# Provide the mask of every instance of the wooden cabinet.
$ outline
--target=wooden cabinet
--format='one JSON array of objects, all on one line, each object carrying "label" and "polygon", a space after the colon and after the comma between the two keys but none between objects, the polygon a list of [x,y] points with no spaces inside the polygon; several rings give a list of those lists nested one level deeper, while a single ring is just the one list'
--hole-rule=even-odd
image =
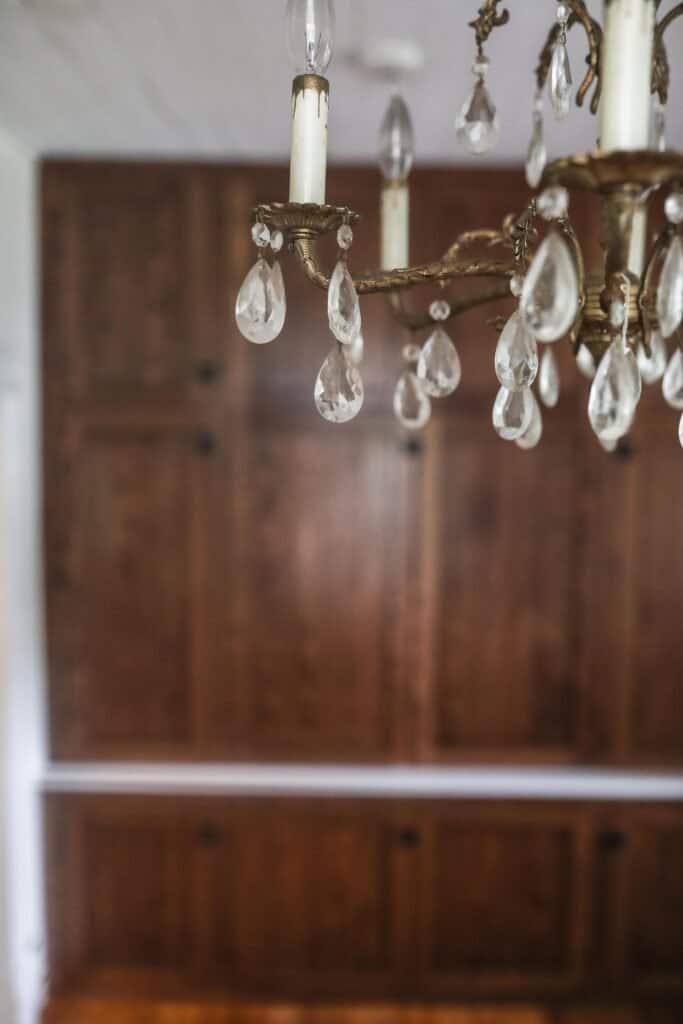
[{"label": "wooden cabinet", "polygon": [[54,991],[157,993],[161,995],[216,991],[281,995],[286,992],[329,994],[382,994],[399,988],[404,932],[400,929],[405,869],[400,829],[396,825],[394,808],[380,802],[234,801],[123,797],[52,797],[47,802],[51,974]]},{"label": "wooden cabinet", "polygon": [[456,805],[438,804],[426,812],[423,839],[419,937],[421,984],[431,995],[473,994],[578,991],[586,984],[586,948],[590,922],[589,892],[593,853],[590,817],[577,808],[524,805]]},{"label": "wooden cabinet", "polygon": [[242,798],[181,798],[52,794],[47,799],[50,965],[53,993],[274,996],[278,997],[447,999],[593,996],[678,997],[683,989],[682,894],[679,869],[683,836],[683,811],[670,806],[614,807],[573,803]]},{"label": "wooden cabinet", "polygon": [[[543,444],[532,454],[501,443],[491,431],[493,333],[480,309],[451,326],[463,363],[463,382],[454,397],[434,404],[434,421],[419,439],[402,437],[392,418],[391,397],[404,341],[380,296],[363,301],[366,399],[361,418],[340,428],[320,421],[311,402],[314,378],[331,344],[323,297],[284,256],[289,316],[282,337],[265,349],[245,343],[234,326],[233,298],[255,254],[248,232],[249,210],[261,199],[286,193],[286,170],[187,165],[48,161],[42,171],[46,570],[51,753],[57,759],[372,761],[431,762],[467,761],[678,764],[683,758],[683,717],[677,695],[683,665],[676,632],[683,571],[675,530],[682,494],[674,422],[646,397],[633,460],[609,459],[591,437],[586,422],[587,384],[578,376],[568,347],[558,345],[563,387],[560,406],[546,415]],[[526,202],[526,187],[517,171],[419,171],[414,178],[413,250],[417,260],[446,249],[453,231],[492,223]],[[375,171],[331,170],[329,189],[364,215],[351,256],[358,269],[376,264],[378,183]],[[587,250],[595,246],[596,222],[578,196],[571,209]]]}]

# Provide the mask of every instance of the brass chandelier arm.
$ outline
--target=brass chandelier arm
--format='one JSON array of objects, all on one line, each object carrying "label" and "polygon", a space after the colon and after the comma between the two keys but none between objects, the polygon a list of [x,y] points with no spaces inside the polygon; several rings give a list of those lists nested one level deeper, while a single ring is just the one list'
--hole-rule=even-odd
[{"label": "brass chandelier arm", "polygon": [[657,25],[655,29],[654,52],[652,84],[652,91],[657,93],[662,104],[667,104],[670,82],[670,71],[667,52],[664,40],[664,34],[672,22],[683,15],[683,3],[679,3],[670,9]]},{"label": "brass chandelier arm", "polygon": [[482,54],[484,45],[494,28],[501,27],[509,22],[510,18],[509,10],[503,9],[500,13],[497,9],[501,0],[485,0],[478,12],[477,18],[468,24],[475,30],[475,35],[478,52]]},{"label": "brass chandelier arm", "polygon": [[[602,42],[602,29],[598,22],[590,15],[583,0],[564,0],[571,11],[567,26],[569,30],[579,22],[586,32],[589,50],[586,60],[588,70],[577,92],[576,103],[581,107],[590,88],[595,84],[595,88],[589,108],[593,114],[597,113],[601,94],[600,65]],[[536,70],[537,87],[540,93],[546,84],[551,65],[553,49],[560,32],[560,26],[556,23],[550,31],[546,42],[541,52]]]},{"label": "brass chandelier arm", "polygon": [[[510,298],[510,289],[508,283],[500,283],[481,291],[457,298],[448,298],[451,311],[450,315],[446,320],[451,319],[473,308],[506,298]],[[400,326],[412,331],[419,331],[435,325],[428,312],[411,312],[405,308],[403,293],[399,292],[389,292],[388,301],[393,317]]]},{"label": "brass chandelier arm", "polygon": [[[427,264],[395,270],[375,272],[353,278],[355,287],[359,295],[392,292],[432,283],[444,282],[461,278],[478,277],[496,277],[508,279],[516,272],[513,261],[475,259],[467,261],[440,260]],[[292,250],[308,279],[319,288],[325,290],[329,287],[330,275],[322,269],[317,256],[315,239],[311,237],[300,237],[293,240]]]}]

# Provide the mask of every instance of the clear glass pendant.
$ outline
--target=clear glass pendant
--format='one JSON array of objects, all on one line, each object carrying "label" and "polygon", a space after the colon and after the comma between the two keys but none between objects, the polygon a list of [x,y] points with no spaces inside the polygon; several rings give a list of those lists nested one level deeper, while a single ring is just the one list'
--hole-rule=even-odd
[{"label": "clear glass pendant", "polygon": [[565,240],[557,231],[553,230],[546,237],[533,258],[524,282],[520,303],[520,308],[532,333],[542,342],[555,342],[566,334],[575,320],[579,305],[579,288],[577,272],[573,257]]},{"label": "clear glass pendant", "polygon": [[472,91],[462,107],[456,119],[456,137],[472,154],[479,155],[490,151],[497,142],[499,134],[499,123],[495,106],[485,83],[488,61],[484,56],[475,61],[473,69],[477,77]]},{"label": "clear glass pendant", "polygon": [[494,364],[496,375],[500,383],[510,390],[519,390],[532,384],[536,377],[539,365],[538,353],[536,341],[521,314],[517,310],[509,319],[502,331],[495,351]]},{"label": "clear glass pendant", "polygon": [[517,446],[524,450],[532,450],[538,445],[542,437],[543,429],[543,421],[541,411],[538,403],[531,392],[533,401],[533,410],[530,423],[525,432],[516,441]]},{"label": "clear glass pendant", "polygon": [[680,348],[676,348],[670,359],[663,378],[662,387],[663,396],[668,405],[677,410],[683,410],[683,353]]},{"label": "clear glass pendant", "polygon": [[622,340],[618,339],[612,343],[601,361],[591,388],[588,407],[589,417],[593,429],[600,439],[606,441],[616,441],[627,433],[632,423],[639,396],[637,383],[633,371],[634,359],[632,353],[624,348]]},{"label": "clear glass pendant", "polygon": [[286,300],[284,282],[281,269],[277,261],[271,268],[265,259],[260,258],[247,275],[237,296],[235,311],[237,324],[242,335],[248,340],[256,344],[266,344],[278,337],[284,325],[286,314]]},{"label": "clear glass pendant", "polygon": [[678,432],[679,442],[683,448],[683,415],[682,413],[679,423],[679,428]]},{"label": "clear glass pendant", "polygon": [[407,429],[414,430],[420,429],[428,423],[431,415],[431,403],[415,373],[407,368],[400,376],[394,393],[393,404],[394,413],[400,424]]},{"label": "clear glass pendant", "polygon": [[553,49],[550,70],[550,96],[552,105],[556,118],[563,119],[567,117],[570,110],[573,81],[569,57],[566,45],[563,39],[559,38]]},{"label": "clear glass pendant", "polygon": [[651,331],[649,339],[650,355],[647,354],[642,343],[638,345],[637,354],[638,365],[642,379],[645,384],[651,384],[661,379],[667,367],[668,356],[667,347],[658,329]]},{"label": "clear glass pendant", "polygon": [[493,408],[492,420],[494,428],[501,438],[515,441],[522,437],[530,426],[533,415],[535,400],[531,391],[528,387],[518,391],[511,391],[505,387],[501,387],[496,397]]},{"label": "clear glass pendant", "polygon": [[661,334],[665,339],[673,335],[680,325],[683,319],[683,240],[678,234],[671,241],[661,272],[657,295],[657,312]]},{"label": "clear glass pendant", "polygon": [[455,346],[446,331],[440,325],[431,334],[421,350],[417,365],[417,376],[424,391],[433,398],[445,397],[455,391],[461,381],[461,362]]},{"label": "clear glass pendant", "polygon": [[328,317],[330,329],[339,342],[348,345],[353,344],[361,330],[361,316],[359,299],[345,260],[338,260],[330,279],[328,291]]},{"label": "clear glass pendant", "polygon": [[539,382],[539,394],[544,405],[549,408],[553,408],[558,404],[560,393],[560,381],[559,370],[554,353],[551,349],[546,348],[543,354],[540,365]]},{"label": "clear glass pendant", "polygon": [[591,351],[584,345],[580,345],[576,357],[576,363],[578,368],[584,377],[591,380],[595,377],[596,369],[594,360]]},{"label": "clear glass pendant", "polygon": [[348,360],[345,349],[340,344],[335,344],[328,355],[320,370],[315,384],[314,395],[316,406],[321,416],[328,421],[337,424],[350,421],[359,413],[363,405],[364,395],[363,383],[358,369]]},{"label": "clear glass pendant", "polygon": [[666,119],[665,108],[656,92],[653,99],[653,106],[651,126],[651,148],[659,152],[665,152],[667,147],[666,138]]},{"label": "clear glass pendant", "polygon": [[547,150],[544,137],[543,118],[541,109],[534,109],[532,132],[525,167],[527,183],[531,189],[536,189],[540,184],[547,162]]},{"label": "clear glass pendant", "polygon": [[350,345],[345,347],[345,353],[350,363],[358,368],[361,365],[364,357],[364,338],[362,333],[359,333],[354,341]]}]

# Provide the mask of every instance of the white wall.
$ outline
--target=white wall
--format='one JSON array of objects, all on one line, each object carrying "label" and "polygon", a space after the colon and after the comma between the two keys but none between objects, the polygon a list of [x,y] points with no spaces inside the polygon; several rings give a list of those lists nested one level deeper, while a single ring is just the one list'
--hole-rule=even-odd
[{"label": "white wall", "polygon": [[37,306],[39,295],[36,252],[35,162],[0,133],[0,387],[3,367],[12,359],[14,385],[0,400],[0,690],[0,869],[5,884],[0,885],[0,1021],[4,1024],[35,1024],[44,976],[44,950],[38,782],[44,768],[43,713],[44,646],[43,642],[40,523],[40,442],[38,384]]}]

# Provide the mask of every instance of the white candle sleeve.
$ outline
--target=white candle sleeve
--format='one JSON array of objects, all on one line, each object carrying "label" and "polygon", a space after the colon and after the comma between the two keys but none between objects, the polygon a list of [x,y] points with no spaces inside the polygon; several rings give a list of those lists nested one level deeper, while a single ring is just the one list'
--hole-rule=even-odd
[{"label": "white candle sleeve", "polygon": [[303,75],[294,79],[292,97],[292,127],[289,201],[296,203],[309,203],[324,204],[326,192],[327,146],[329,97],[329,82],[319,75]]},{"label": "white candle sleeve", "polygon": [[651,103],[651,83],[655,22],[655,0],[608,0],[604,5],[604,30],[601,73],[602,93],[600,105],[600,146],[603,151],[640,149],[648,147]]},{"label": "white candle sleeve", "polygon": [[408,267],[409,263],[409,187],[407,182],[387,182],[383,184],[381,196],[381,267],[385,270]]}]

